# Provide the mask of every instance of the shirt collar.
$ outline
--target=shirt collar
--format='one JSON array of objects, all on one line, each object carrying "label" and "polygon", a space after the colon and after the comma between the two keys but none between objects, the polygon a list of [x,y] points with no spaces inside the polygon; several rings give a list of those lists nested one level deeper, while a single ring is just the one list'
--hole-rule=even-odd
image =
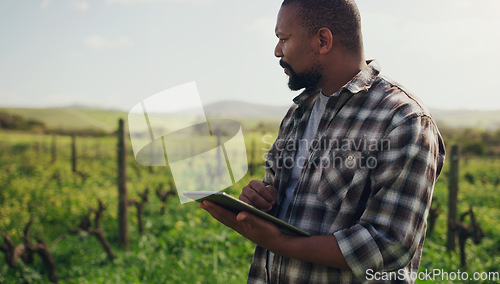
[{"label": "shirt collar", "polygon": [[309,99],[314,98],[318,93],[319,95],[320,89],[318,88],[314,89],[307,89],[305,90],[293,99],[293,102],[298,105],[300,105],[302,104]]},{"label": "shirt collar", "polygon": [[[371,86],[380,72],[380,66],[376,60],[369,60],[364,68],[335,94],[340,94],[344,89],[349,91],[350,93],[355,94],[360,92],[369,90]],[[300,94],[293,99],[293,102],[299,105],[303,104],[306,100],[314,98],[322,90],[316,89],[305,90]]]},{"label": "shirt collar", "polygon": [[380,67],[376,60],[369,60],[364,68],[340,90],[346,89],[353,94],[359,93],[360,92],[369,90],[371,86],[380,72]]}]

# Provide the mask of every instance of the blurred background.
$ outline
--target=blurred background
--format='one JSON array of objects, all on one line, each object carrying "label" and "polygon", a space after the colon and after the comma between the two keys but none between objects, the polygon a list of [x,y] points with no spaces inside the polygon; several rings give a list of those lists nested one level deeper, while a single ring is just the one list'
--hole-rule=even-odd
[{"label": "blurred background", "polygon": [[[277,39],[274,34],[275,20],[281,1],[257,0],[52,0],[26,1],[4,0],[0,2],[0,207],[0,283],[221,283],[244,283],[254,249],[253,244],[216,222],[192,203],[180,205],[169,167],[145,167],[135,162],[126,123],[128,110],[149,96],[181,84],[196,81],[207,118],[232,118],[241,124],[246,144],[249,170],[246,176],[226,191],[236,197],[249,180],[263,178],[263,158],[276,136],[280,121],[297,92],[288,91],[287,78],[273,53]],[[500,44],[500,2],[492,0],[444,0],[434,1],[358,0],[362,19],[366,58],[378,60],[384,74],[399,82],[419,97],[431,110],[447,145],[448,157],[443,171],[436,185],[421,269],[455,271],[498,273],[500,249],[500,97],[495,93]],[[470,283],[492,283],[492,274],[483,274],[484,278]]]}]

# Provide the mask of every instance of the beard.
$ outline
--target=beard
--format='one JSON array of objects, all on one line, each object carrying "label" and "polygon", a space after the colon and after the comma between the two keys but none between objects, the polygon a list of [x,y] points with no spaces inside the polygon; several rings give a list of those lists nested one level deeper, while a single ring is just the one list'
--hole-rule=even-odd
[{"label": "beard", "polygon": [[319,64],[314,64],[312,68],[306,71],[299,74],[295,72],[291,66],[287,63],[280,59],[280,64],[283,68],[287,68],[289,72],[289,79],[288,86],[291,90],[296,91],[304,88],[307,90],[318,88],[319,82],[322,77],[321,73],[319,71]]}]

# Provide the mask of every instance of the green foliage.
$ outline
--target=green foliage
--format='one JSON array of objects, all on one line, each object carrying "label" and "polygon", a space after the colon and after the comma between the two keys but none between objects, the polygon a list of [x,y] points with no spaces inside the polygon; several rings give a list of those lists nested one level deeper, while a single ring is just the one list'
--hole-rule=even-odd
[{"label": "green foliage", "polygon": [[[245,282],[254,248],[252,243],[217,222],[194,203],[181,205],[176,195],[167,200],[167,212],[162,216],[160,201],[151,193],[143,215],[145,235],[139,236],[135,207],[129,207],[131,247],[129,253],[118,248],[117,226],[116,137],[77,137],[78,168],[80,172],[86,173],[86,178],[71,172],[70,137],[57,136],[57,160],[51,164],[51,136],[17,133],[3,133],[0,145],[0,232],[7,233],[16,245],[22,242],[24,226],[33,215],[32,235],[38,235],[47,241],[54,257],[61,283],[196,283]],[[134,198],[148,186],[153,189],[162,184],[168,189],[171,178],[167,169],[158,167],[152,169],[136,164],[129,147],[127,160],[129,198]],[[99,242],[87,233],[68,235],[68,225],[73,228],[77,226],[90,207],[97,207],[97,199],[101,199],[107,206],[101,227],[111,244],[116,256],[115,262],[110,263]],[[2,253],[0,253],[0,282],[13,283],[43,283],[48,281],[41,259],[36,258],[35,265],[24,265],[21,261],[17,269],[8,268]],[[243,185],[249,182],[249,176],[227,191],[236,196]],[[38,153],[33,146],[35,142],[41,145]],[[256,175],[263,176],[262,168],[258,168]],[[264,147],[257,141],[259,151],[265,151]]]},{"label": "green foliage", "polygon": [[[465,271],[472,279],[474,272],[497,272],[500,265],[500,221],[500,197],[498,193],[498,187],[495,183],[500,167],[500,159],[488,159],[470,158],[460,160],[460,177],[458,202],[458,209],[459,215],[467,211],[471,204],[474,208],[475,214],[486,235],[480,244],[476,245],[469,239],[466,245],[467,267],[464,271],[460,266],[459,246],[457,241],[456,252],[446,253],[447,213],[447,196],[448,186],[446,178],[446,174],[442,174],[435,187],[434,196],[437,196],[443,210],[437,219],[433,235],[427,236],[421,261],[420,271],[438,269],[449,272]],[[493,283],[490,281],[469,281],[468,283]],[[456,281],[436,281],[440,283],[456,283]],[[432,283],[421,281],[416,283]],[[445,168],[445,173],[449,170]]]},{"label": "green foliage", "polygon": [[[52,164],[50,151],[52,136],[20,133],[2,133],[0,144],[0,231],[8,234],[17,245],[22,241],[24,226],[33,215],[32,235],[39,235],[48,243],[56,262],[56,266],[61,283],[245,283],[254,248],[252,243],[216,221],[194,203],[181,205],[176,195],[167,200],[166,214],[162,215],[160,201],[151,193],[144,212],[144,235],[139,235],[135,207],[129,207],[130,251],[123,251],[118,247],[117,224],[116,138],[107,136],[101,137],[77,137],[78,169],[87,176],[71,173],[70,138],[66,136],[57,136],[57,160]],[[459,213],[465,212],[471,204],[486,234],[481,244],[475,245],[469,240],[467,244],[468,273],[498,271],[500,250],[500,198],[498,194],[500,160],[471,158],[461,160],[461,176],[459,196]],[[421,269],[441,269],[452,272],[461,269],[459,256],[455,253],[448,254],[446,250],[447,182],[445,168],[435,187],[434,195],[438,197],[442,209],[432,235],[427,236],[421,263]],[[162,183],[168,191],[171,178],[167,168],[156,167],[151,169],[136,163],[129,148],[127,162],[129,198],[137,198],[137,194],[149,185],[151,192]],[[90,207],[96,207],[98,197],[107,205],[101,226],[116,255],[115,261],[110,263],[98,240],[86,234],[68,235],[68,226],[76,227]],[[256,170],[254,176],[248,176],[226,191],[237,197],[241,189],[251,178],[261,179],[263,175],[263,158],[275,138],[275,134],[261,131],[244,132],[248,153],[250,158],[251,144],[255,143],[255,157]],[[0,282],[11,283],[47,283],[47,275],[40,259],[36,258],[34,265],[24,265],[21,261],[17,269],[9,268],[0,252]]]},{"label": "green foliage", "polygon": [[470,154],[478,156],[481,156],[485,154],[486,152],[486,148],[485,144],[481,141],[472,141],[466,143],[463,148],[463,153],[466,154]]},{"label": "green foliage", "polygon": [[448,145],[454,144],[458,144],[462,145],[463,154],[479,156],[487,155],[490,156],[500,156],[500,130],[488,130],[476,128],[466,128],[456,129],[448,127],[445,125],[439,125],[440,132]]}]

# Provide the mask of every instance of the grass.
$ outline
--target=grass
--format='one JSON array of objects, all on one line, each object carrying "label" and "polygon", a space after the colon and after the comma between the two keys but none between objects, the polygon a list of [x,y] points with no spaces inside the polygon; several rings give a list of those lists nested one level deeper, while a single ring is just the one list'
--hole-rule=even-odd
[{"label": "grass", "polygon": [[[500,201],[498,185],[493,182],[497,178],[500,167],[500,160],[477,158],[471,158],[460,161],[460,177],[458,201],[458,209],[459,215],[467,211],[472,204],[476,216],[486,235],[480,244],[476,245],[469,239],[466,244],[467,267],[463,269],[460,265],[460,252],[457,239],[455,251],[447,252],[446,247],[447,235],[447,218],[448,210],[447,206],[448,190],[447,176],[449,168],[445,165],[444,173],[440,176],[435,188],[434,196],[438,198],[438,202],[442,209],[436,223],[434,232],[426,237],[420,268],[420,271],[439,269],[448,272],[466,272],[472,279],[474,272],[499,272],[500,262],[500,221]],[[464,176],[472,175],[478,182],[470,183]],[[466,283],[494,283],[487,281],[462,281]],[[445,280],[437,281],[441,283],[453,283]],[[416,283],[431,283],[423,281]],[[469,223],[468,217],[464,222]]]},{"label": "grass", "polygon": [[[161,203],[152,192],[144,211],[145,234],[139,235],[134,207],[129,208],[130,251],[125,251],[118,246],[117,223],[116,143],[115,137],[89,138],[77,137],[77,150],[79,154],[78,169],[88,175],[85,179],[71,172],[69,137],[57,136],[57,162],[51,163],[50,147],[52,136],[3,132],[0,143],[0,231],[8,234],[17,245],[22,241],[22,231],[30,216],[34,217],[31,236],[38,235],[47,241],[55,259],[61,283],[245,283],[255,245],[217,222],[193,203],[181,205],[176,197],[171,197],[167,203],[167,211],[163,216],[160,212]],[[470,240],[467,244],[467,273],[497,271],[500,266],[500,216],[498,188],[495,183],[500,167],[499,160],[470,158],[467,162],[462,161],[459,200],[459,212],[464,212],[472,204],[486,235],[480,245],[473,245]],[[461,270],[458,252],[446,253],[446,233],[447,167],[436,184],[435,193],[441,204],[442,210],[433,233],[426,237],[420,269],[440,269],[451,272]],[[110,262],[97,240],[87,234],[68,235],[68,225],[75,227],[88,211],[88,207],[96,207],[98,197],[108,206],[102,221],[102,229],[110,242],[116,255],[115,262]],[[161,183],[168,187],[170,177],[166,168],[149,168],[136,164],[129,150],[127,167],[129,197],[134,198],[149,185],[151,192]],[[2,257],[0,261],[0,282],[13,283],[48,283],[47,275],[41,262],[37,257],[34,266],[21,264],[15,269],[9,268]],[[248,131],[245,135],[248,152],[254,140],[256,161],[261,161],[275,135]],[[237,197],[240,190],[250,179],[263,177],[263,169],[258,167],[254,176],[248,176],[226,191]]]},{"label": "grass", "polygon": [[[48,242],[57,264],[57,270],[62,283],[194,283],[219,282],[240,283],[245,282],[254,247],[252,243],[217,222],[193,203],[181,205],[176,195],[168,200],[166,213],[162,216],[160,201],[152,194],[145,210],[145,233],[141,236],[138,232],[135,208],[129,207],[131,246],[130,252],[118,248],[117,228],[116,143],[114,137],[92,138],[77,137],[78,170],[89,175],[85,180],[71,172],[70,153],[70,138],[58,136],[56,140],[58,150],[57,161],[51,164],[50,145],[52,136],[11,133],[3,133],[0,145],[0,231],[8,234],[17,245],[22,241],[24,224],[33,216],[32,236],[39,235]],[[102,221],[102,227],[117,256],[112,264],[98,242],[88,234],[72,235],[67,234],[68,225],[75,227],[90,207],[97,207],[97,197],[108,206]],[[149,168],[136,164],[129,150],[128,161],[128,183],[129,197],[134,198],[148,186],[153,190],[161,183],[168,186],[170,178],[166,168],[154,168],[152,173]],[[10,269],[1,257],[0,262],[0,281],[33,283],[48,282],[42,262],[38,258],[34,266],[21,265],[16,269]],[[249,176],[227,191],[237,196],[238,189],[250,181]],[[94,149],[94,145],[100,145],[100,154]],[[265,150],[263,146],[257,145],[261,151]],[[262,176],[262,169],[257,173]]]}]

